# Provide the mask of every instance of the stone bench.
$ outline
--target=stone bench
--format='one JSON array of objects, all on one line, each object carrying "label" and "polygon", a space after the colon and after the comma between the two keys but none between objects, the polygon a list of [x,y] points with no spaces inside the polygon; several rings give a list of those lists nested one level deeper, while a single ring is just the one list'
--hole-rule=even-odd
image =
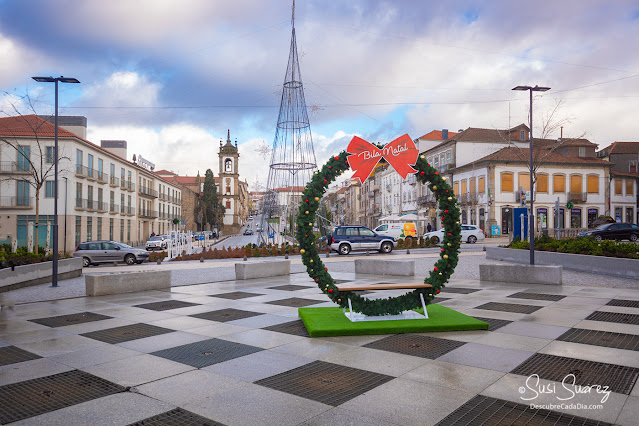
[{"label": "stone bench", "polygon": [[355,274],[393,275],[404,276],[415,276],[415,260],[393,260],[371,259],[355,259]]},{"label": "stone bench", "polygon": [[139,272],[126,272],[103,274],[85,275],[85,284],[87,296],[96,296],[125,293],[137,292],[151,290],[171,289],[171,271],[141,271]]},{"label": "stone bench", "polygon": [[[0,269],[0,292],[8,291],[29,286],[52,282],[52,261],[48,262],[44,262],[26,265],[16,266],[13,271],[9,268]],[[70,258],[68,259],[60,259],[58,263],[58,279],[59,281],[82,276],[82,258]]]},{"label": "stone bench", "polygon": [[562,285],[562,266],[542,265],[502,264],[480,264],[480,281],[489,281],[515,283],[537,284]]},{"label": "stone bench", "polygon": [[286,275],[290,275],[290,260],[268,260],[270,261],[249,262],[235,263],[235,268],[236,280],[241,280],[279,276]]}]

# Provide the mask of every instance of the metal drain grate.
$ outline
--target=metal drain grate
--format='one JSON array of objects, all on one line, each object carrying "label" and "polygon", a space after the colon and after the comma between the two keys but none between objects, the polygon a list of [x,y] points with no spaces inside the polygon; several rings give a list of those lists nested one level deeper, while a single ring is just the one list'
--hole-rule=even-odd
[{"label": "metal drain grate", "polygon": [[78,370],[67,372],[7,385],[0,387],[0,423],[5,424],[32,417],[73,405],[125,391],[123,387],[100,378]]},{"label": "metal drain grate", "polygon": [[264,313],[259,313],[241,310],[230,308],[225,309],[213,311],[190,315],[191,317],[213,321],[221,322],[225,322],[237,320],[251,317],[261,315]]},{"label": "metal drain grate", "polygon": [[364,347],[382,350],[397,353],[421,357],[424,358],[435,359],[445,354],[466,344],[466,342],[462,342],[428,336],[424,336],[413,334],[397,334],[364,345]]},{"label": "metal drain grate", "polygon": [[508,320],[495,319],[491,318],[479,317],[475,316],[474,318],[487,323],[489,324],[489,329],[490,331],[494,331],[511,323],[513,322]]},{"label": "metal drain grate", "polygon": [[[574,385],[595,385],[608,386],[611,391],[628,395],[631,391],[639,376],[639,369],[630,367],[571,358],[537,353],[515,368],[511,373],[526,376],[533,374],[538,374],[540,378],[560,382],[570,374],[574,375]],[[573,380],[570,377],[566,383],[572,384]]]},{"label": "metal drain grate", "polygon": [[175,309],[194,306],[199,306],[199,304],[177,300],[167,300],[165,301],[155,302],[137,305],[133,306],[135,307],[157,311],[162,311]]},{"label": "metal drain grate", "polygon": [[227,293],[210,295],[210,297],[221,298],[233,300],[237,300],[252,297],[261,296],[264,294],[260,294],[240,291],[235,291],[237,292],[231,292]]},{"label": "metal drain grate", "polygon": [[214,338],[207,340],[193,343],[163,350],[151,353],[153,355],[174,361],[194,367],[201,368],[247,355],[264,350],[256,347]]},{"label": "metal drain grate", "polygon": [[290,298],[279,300],[268,302],[265,303],[269,304],[278,305],[292,307],[303,307],[316,304],[325,303],[326,301],[315,300],[311,299],[298,298]]},{"label": "metal drain grate", "polygon": [[315,361],[308,364],[289,371],[254,382],[256,384],[333,406],[338,406],[349,400],[375,388],[395,378],[394,377],[359,369],[352,368],[321,361]]},{"label": "metal drain grate", "polygon": [[494,302],[490,302],[479,306],[474,309],[492,310],[515,313],[530,314],[542,308],[542,306],[525,305],[521,304],[515,304]]},{"label": "metal drain grate", "polygon": [[531,409],[530,406],[500,399],[477,395],[438,423],[437,426],[462,425],[540,425],[603,426],[611,424],[559,412],[539,409]]},{"label": "metal drain grate", "polygon": [[168,329],[151,325],[139,323],[141,324],[136,324],[97,331],[81,334],[82,336],[108,343],[113,344],[121,343],[138,339],[175,332],[175,330]]},{"label": "metal drain grate", "polygon": [[639,314],[629,314],[619,313],[600,311],[595,311],[585,318],[587,320],[599,321],[615,323],[626,324],[639,325]]},{"label": "metal drain grate", "polygon": [[223,425],[222,423],[216,422],[180,408],[177,408],[160,414],[134,423],[127,426],[161,426],[165,425],[174,426],[172,425],[181,426],[214,426]]},{"label": "metal drain grate", "polygon": [[511,298],[529,299],[533,300],[552,301],[557,301],[561,300],[567,296],[561,295],[545,294],[539,293],[523,292],[519,292],[506,297]]},{"label": "metal drain grate", "polygon": [[612,306],[626,307],[633,308],[639,308],[639,300],[631,300],[617,299],[613,299],[605,305]]},{"label": "metal drain grate", "polygon": [[443,292],[448,293],[466,294],[470,294],[476,292],[481,291],[481,289],[466,288],[456,287],[444,287],[440,290]]},{"label": "metal drain grate", "polygon": [[311,288],[313,288],[308,286],[294,285],[288,284],[290,285],[283,285],[272,287],[267,288],[270,289],[281,290],[286,291],[294,291],[307,289]]},{"label": "metal drain grate", "polygon": [[22,362],[41,358],[42,357],[14,346],[7,346],[5,347],[0,347],[0,366],[2,366]]},{"label": "metal drain grate", "polygon": [[297,320],[295,321],[289,322],[266,327],[262,329],[266,330],[306,337],[310,337],[308,332],[302,320]]},{"label": "metal drain grate", "polygon": [[50,327],[58,327],[91,322],[109,319],[113,318],[112,317],[91,312],[81,312],[67,315],[28,320],[32,322]]},{"label": "metal drain grate", "polygon": [[556,339],[562,341],[585,344],[626,350],[639,351],[639,335],[635,335],[611,332],[600,331],[576,328],[572,328]]}]

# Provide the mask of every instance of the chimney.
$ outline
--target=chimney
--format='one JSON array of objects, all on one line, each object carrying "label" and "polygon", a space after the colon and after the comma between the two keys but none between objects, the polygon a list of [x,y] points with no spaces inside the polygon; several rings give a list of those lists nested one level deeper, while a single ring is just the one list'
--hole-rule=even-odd
[{"label": "chimney", "polygon": [[442,139],[444,140],[448,140],[448,129],[442,129]]},{"label": "chimney", "polygon": [[[86,139],[87,127],[87,118],[83,116],[58,116],[58,123],[59,127],[64,129],[74,134],[83,139]],[[39,115],[37,116],[51,123],[55,123],[55,116],[49,116]]]},{"label": "chimney", "polygon": [[100,146],[106,150],[126,160],[127,158],[127,141],[123,140],[101,140]]}]

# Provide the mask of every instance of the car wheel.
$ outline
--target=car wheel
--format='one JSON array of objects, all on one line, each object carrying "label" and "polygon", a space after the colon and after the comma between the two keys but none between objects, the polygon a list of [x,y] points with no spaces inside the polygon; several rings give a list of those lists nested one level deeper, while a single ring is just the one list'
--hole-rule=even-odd
[{"label": "car wheel", "polygon": [[339,247],[339,254],[342,255],[347,255],[350,253],[351,249],[350,245],[346,244],[341,244]]},{"label": "car wheel", "polygon": [[434,237],[430,237],[432,238],[430,239],[433,244],[438,244],[440,240],[439,239],[437,236],[432,236]]},{"label": "car wheel", "polygon": [[390,242],[386,241],[387,242],[383,242],[381,246],[380,252],[385,253],[389,253],[393,250],[393,246]]},{"label": "car wheel", "polygon": [[467,242],[472,244],[476,243],[477,239],[474,235],[470,235],[472,236],[469,236]]},{"label": "car wheel", "polygon": [[637,236],[636,234],[631,234],[629,240],[632,242],[636,242],[638,237]]},{"label": "car wheel", "polygon": [[596,235],[595,237],[595,241],[599,242],[602,241],[602,236],[600,235]]},{"label": "car wheel", "polygon": [[89,258],[87,257],[83,257],[83,267],[87,267],[91,266],[91,262]]},{"label": "car wheel", "polygon": [[133,265],[136,261],[136,260],[135,256],[131,254],[127,254],[124,258],[125,263],[128,265]]}]

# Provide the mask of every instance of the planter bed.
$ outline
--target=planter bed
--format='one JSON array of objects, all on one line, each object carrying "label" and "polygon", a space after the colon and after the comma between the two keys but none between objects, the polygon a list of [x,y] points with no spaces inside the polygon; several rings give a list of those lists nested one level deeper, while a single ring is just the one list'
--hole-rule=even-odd
[{"label": "planter bed", "polygon": [[[557,252],[535,251],[535,264],[544,265],[555,265],[564,267],[563,269],[596,274],[606,275],[639,280],[639,260],[635,259],[631,259],[575,254],[561,253]],[[486,254],[486,259],[501,260],[517,263],[528,264],[530,260],[530,253],[528,250],[504,248],[500,247],[487,247]]]},{"label": "planter bed", "polygon": [[[14,271],[9,268],[0,269],[0,292],[3,292],[28,286],[46,283],[52,281],[52,261],[16,266]],[[60,259],[58,265],[58,279],[61,280],[82,276],[82,258],[71,258],[69,259]]]}]

